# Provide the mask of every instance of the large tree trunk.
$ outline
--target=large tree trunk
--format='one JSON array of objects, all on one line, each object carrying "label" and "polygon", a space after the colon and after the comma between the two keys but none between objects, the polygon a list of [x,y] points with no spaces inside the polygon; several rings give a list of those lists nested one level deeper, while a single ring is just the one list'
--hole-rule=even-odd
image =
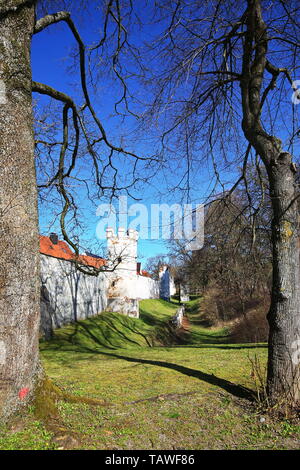
[{"label": "large tree trunk", "polygon": [[262,94],[263,77],[266,68],[275,82],[280,70],[267,61],[268,40],[267,27],[262,17],[261,0],[248,0],[248,4],[246,21],[247,27],[243,55],[243,64],[241,84],[243,115],[242,127],[246,138],[263,160],[268,174],[273,213],[272,228],[273,258],[273,279],[271,305],[268,317],[270,327],[269,344],[267,385],[269,398],[272,403],[277,403],[281,399],[296,402],[299,398],[299,369],[297,347],[299,350],[300,318],[299,312],[300,290],[298,226],[297,194],[295,180],[296,171],[290,153],[282,151],[281,140],[271,135],[267,134],[260,120],[262,107],[267,94]]},{"label": "large tree trunk", "polygon": [[33,2],[18,0],[0,0],[0,56],[0,380],[0,417],[5,419],[29,399],[33,392],[39,367],[38,352],[40,288],[39,277],[38,220],[36,182],[34,160],[34,144],[31,87],[30,45],[34,22],[34,11]]},{"label": "large tree trunk", "polygon": [[272,403],[282,399],[291,403],[300,399],[299,353],[300,347],[300,282],[299,259],[298,216],[298,205],[296,199],[295,170],[292,163],[290,154],[282,152],[280,155],[268,169],[273,211],[272,231],[273,253],[273,280],[271,306],[268,317],[270,327],[268,369],[268,392]]}]

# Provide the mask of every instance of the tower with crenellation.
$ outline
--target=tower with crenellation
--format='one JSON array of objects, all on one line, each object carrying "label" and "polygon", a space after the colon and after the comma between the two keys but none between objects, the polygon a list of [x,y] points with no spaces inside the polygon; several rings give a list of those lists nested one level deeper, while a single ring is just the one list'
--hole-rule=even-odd
[{"label": "tower with crenellation", "polygon": [[119,228],[117,233],[115,236],[113,228],[107,228],[106,232],[108,256],[108,259],[115,272],[120,276],[125,277],[134,277],[137,273],[137,250],[138,232],[133,229],[128,229],[126,232],[124,228]]},{"label": "tower with crenellation", "polygon": [[110,280],[107,295],[108,300],[107,307],[109,311],[122,313],[130,316],[139,317],[139,304],[137,290],[138,275],[137,274],[137,246],[138,234],[136,230],[132,229],[125,230],[124,228],[119,228],[116,235],[112,228],[107,228],[106,233],[108,257],[108,265],[111,270],[109,277]]}]

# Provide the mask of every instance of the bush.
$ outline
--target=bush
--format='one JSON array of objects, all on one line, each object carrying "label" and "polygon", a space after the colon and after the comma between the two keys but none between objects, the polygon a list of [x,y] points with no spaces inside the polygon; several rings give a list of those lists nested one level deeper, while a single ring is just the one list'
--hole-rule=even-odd
[{"label": "bush", "polygon": [[231,341],[235,343],[252,342],[266,342],[268,338],[269,327],[266,317],[269,307],[270,302],[269,295],[262,296],[262,294],[246,299],[245,298],[243,304],[237,295],[227,295],[217,286],[210,286],[207,290],[200,305],[201,311],[201,321],[204,326],[216,326],[225,325],[229,327],[231,334]]},{"label": "bush", "polygon": [[268,340],[269,328],[266,316],[268,309],[268,305],[266,301],[261,300],[261,302],[258,308],[249,312],[247,312],[245,316],[236,320],[232,327],[230,329],[230,340],[234,343],[245,343],[252,342],[250,343],[267,342]]},{"label": "bush", "polygon": [[200,298],[202,296],[199,294],[190,294],[189,296],[190,300],[196,300]]},{"label": "bush", "polygon": [[260,300],[251,298],[252,299],[244,300],[243,304],[238,296],[233,294],[229,295],[225,293],[217,286],[214,286],[207,289],[201,304],[201,309],[203,316],[209,326],[216,326],[221,324],[225,324],[241,317],[246,312],[255,308],[260,305]]}]

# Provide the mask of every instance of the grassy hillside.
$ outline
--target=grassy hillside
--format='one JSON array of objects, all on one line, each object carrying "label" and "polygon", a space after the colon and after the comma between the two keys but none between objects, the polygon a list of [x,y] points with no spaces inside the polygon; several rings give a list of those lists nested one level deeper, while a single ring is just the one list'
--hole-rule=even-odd
[{"label": "grassy hillside", "polygon": [[203,318],[203,313],[200,308],[201,300],[199,299],[188,301],[185,306],[186,310],[186,314],[189,321],[190,325],[188,332],[185,339],[188,345],[213,344],[223,344],[229,341],[228,332],[227,328],[207,328],[206,323],[207,323],[205,318]]},{"label": "grassy hillside", "polygon": [[[300,434],[298,426],[287,421],[273,421],[257,412],[251,400],[254,386],[249,358],[256,356],[263,365],[266,360],[266,345],[232,345],[227,343],[226,331],[203,328],[196,301],[186,305],[191,327],[179,345],[149,347],[161,337],[159,333],[177,309],[176,303],[170,304],[162,301],[148,300],[141,303],[141,318],[137,320],[113,314],[104,315],[58,330],[53,341],[40,344],[43,363],[48,375],[61,390],[74,397],[82,398],[83,402],[58,401],[57,406],[58,413],[54,427],[36,418],[34,407],[7,427],[0,430],[0,449],[12,448],[17,449],[248,449],[297,448]],[[97,406],[86,399],[102,401],[106,406]]]},{"label": "grassy hillside", "polygon": [[176,312],[178,305],[161,300],[145,300],[141,302],[140,311],[140,318],[137,319],[114,313],[107,313],[82,321],[70,325],[55,331],[55,335],[50,344],[41,342],[41,350],[44,351],[50,346],[51,353],[54,349],[60,350],[63,349],[72,351],[89,352],[105,349],[111,350],[123,348],[151,347],[155,345],[161,345],[175,341],[170,334],[168,323],[170,319]]}]

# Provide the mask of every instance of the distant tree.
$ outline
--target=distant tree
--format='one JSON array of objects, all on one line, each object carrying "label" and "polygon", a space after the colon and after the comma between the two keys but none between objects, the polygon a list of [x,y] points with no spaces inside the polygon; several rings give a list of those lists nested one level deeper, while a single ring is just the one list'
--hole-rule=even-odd
[{"label": "distant tree", "polygon": [[162,0],[157,7],[156,24],[159,34],[149,51],[153,66],[152,79],[155,84],[153,105],[149,112],[163,128],[162,141],[164,155],[168,154],[179,161],[186,158],[185,191],[189,191],[193,174],[206,156],[215,172],[217,184],[222,185],[221,174],[223,168],[233,168],[240,164],[243,169],[232,190],[242,182],[247,183],[247,165],[256,160],[265,167],[272,206],[273,277],[271,303],[268,319],[270,328],[268,366],[268,392],[270,401],[274,402],[288,393],[295,402],[300,398],[300,370],[298,362],[292,360],[300,337],[300,317],[299,313],[300,291],[297,170],[292,155],[295,143],[299,141],[299,127],[296,110],[291,101],[292,93],[294,103],[299,103],[297,84],[293,82],[298,69],[296,61],[299,55],[300,39],[299,4],[293,0],[267,2],[262,0],[246,0],[239,2],[228,0],[202,1]]},{"label": "distant tree", "polygon": [[148,258],[145,269],[146,269],[146,271],[150,273],[153,278],[154,279],[158,280],[159,278],[159,273],[162,267],[165,266],[169,266],[172,272],[172,275],[176,276],[177,270],[177,260],[175,256],[169,255],[156,255],[156,256]]},{"label": "distant tree", "polygon": [[[250,208],[248,198],[245,190],[236,191],[231,194],[225,195],[207,204],[204,219],[205,232],[203,249],[192,252],[186,251],[184,243],[174,242],[170,243],[170,251],[180,264],[179,272],[188,279],[192,291],[205,293],[207,288],[213,285],[218,286],[223,296],[235,295],[240,300],[240,310],[242,314],[244,300],[251,298],[255,295],[266,294],[270,288],[271,263],[270,212],[268,205],[268,198],[263,206]],[[253,188],[252,197],[252,205],[255,197]],[[255,231],[253,225],[255,216]],[[259,200],[261,204],[261,194]]]}]

